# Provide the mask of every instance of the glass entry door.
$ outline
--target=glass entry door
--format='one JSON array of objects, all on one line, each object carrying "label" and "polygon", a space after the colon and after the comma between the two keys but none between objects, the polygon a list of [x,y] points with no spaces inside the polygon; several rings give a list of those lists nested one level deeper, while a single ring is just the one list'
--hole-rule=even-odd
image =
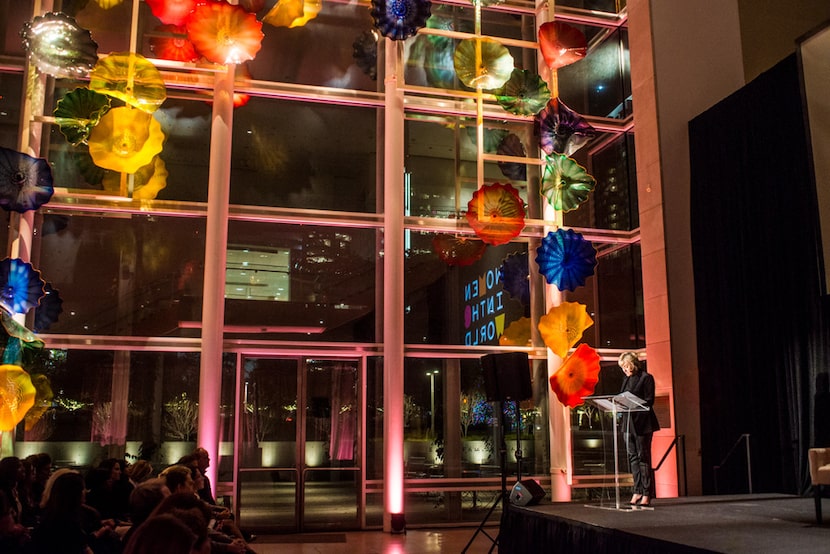
[{"label": "glass entry door", "polygon": [[260,358],[244,357],[240,384],[239,471],[237,476],[240,522],[243,527],[266,533],[285,533],[360,528],[361,477],[358,442],[361,425],[359,399],[359,361],[346,359],[288,358]]}]

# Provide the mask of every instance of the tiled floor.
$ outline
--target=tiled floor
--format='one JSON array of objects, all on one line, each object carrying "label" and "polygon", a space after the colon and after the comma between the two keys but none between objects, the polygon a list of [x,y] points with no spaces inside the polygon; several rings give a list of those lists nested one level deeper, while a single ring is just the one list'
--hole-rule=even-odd
[{"label": "tiled floor", "polygon": [[[404,534],[392,534],[379,531],[371,531],[340,533],[318,533],[306,535],[290,535],[274,537],[261,537],[249,546],[259,554],[431,554],[441,553],[460,554],[477,531],[474,527],[453,529],[409,530]],[[486,554],[493,546],[492,540],[482,533],[478,533],[467,551],[470,554]],[[498,534],[498,527],[489,527],[485,530],[492,538]]]}]

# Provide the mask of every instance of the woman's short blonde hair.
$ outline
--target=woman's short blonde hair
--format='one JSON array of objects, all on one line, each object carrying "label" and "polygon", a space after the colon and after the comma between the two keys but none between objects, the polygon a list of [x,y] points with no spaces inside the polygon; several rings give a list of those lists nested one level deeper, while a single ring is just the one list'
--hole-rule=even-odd
[{"label": "woman's short blonde hair", "polygon": [[638,353],[632,351],[623,352],[619,357],[618,363],[621,367],[622,364],[627,362],[632,364],[637,370],[641,369],[641,364]]}]

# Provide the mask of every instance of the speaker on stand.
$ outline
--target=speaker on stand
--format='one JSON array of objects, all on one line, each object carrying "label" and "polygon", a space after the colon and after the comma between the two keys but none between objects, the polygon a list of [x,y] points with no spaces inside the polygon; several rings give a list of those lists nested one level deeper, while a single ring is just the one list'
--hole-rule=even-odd
[{"label": "speaker on stand", "polygon": [[[483,528],[497,506],[502,503],[502,522],[505,518],[508,499],[506,460],[507,454],[504,432],[505,426],[502,402],[507,401],[515,402],[517,418],[516,450],[517,472],[517,485],[522,484],[521,475],[522,453],[520,446],[521,419],[518,407],[518,402],[532,398],[532,387],[529,360],[527,353],[517,352],[515,353],[499,353],[482,356],[481,362],[484,378],[485,393],[487,400],[495,403],[500,416],[496,419],[498,430],[501,483],[501,493],[490,508],[475,532],[462,551],[465,554],[479,533],[484,534],[492,543],[489,553],[498,545],[499,536],[493,537]],[[520,490],[522,497],[529,496]],[[529,480],[539,487],[535,481]]]}]

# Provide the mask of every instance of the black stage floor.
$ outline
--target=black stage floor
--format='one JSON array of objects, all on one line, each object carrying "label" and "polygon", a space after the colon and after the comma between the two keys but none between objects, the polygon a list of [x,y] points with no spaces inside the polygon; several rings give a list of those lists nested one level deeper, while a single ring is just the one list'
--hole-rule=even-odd
[{"label": "black stage floor", "polygon": [[745,553],[758,554],[780,552],[789,554],[830,552],[830,507],[825,505],[825,522],[820,526],[816,524],[813,498],[776,494],[692,497],[653,500],[652,510],[616,511],[612,502],[607,509],[576,503],[557,503],[523,507],[510,506],[504,517],[499,537],[499,552],[522,554],[529,552],[602,553]]}]

